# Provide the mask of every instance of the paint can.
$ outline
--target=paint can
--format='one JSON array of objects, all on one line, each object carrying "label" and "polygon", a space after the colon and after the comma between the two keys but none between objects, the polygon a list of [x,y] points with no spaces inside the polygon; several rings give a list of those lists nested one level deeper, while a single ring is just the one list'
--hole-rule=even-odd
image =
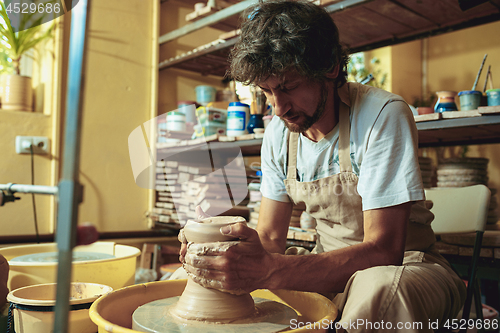
[{"label": "paint can", "polygon": [[186,131],[186,117],[184,113],[176,111],[172,111],[167,113],[166,122],[166,129],[169,131],[183,132]]},{"label": "paint can", "polygon": [[213,102],[216,100],[216,88],[208,85],[201,85],[195,87],[196,97],[196,102],[200,104],[206,106],[208,103]]},{"label": "paint can", "polygon": [[488,106],[496,106],[500,105],[500,89],[490,89],[486,91],[488,102]]},{"label": "paint can", "polygon": [[471,90],[468,90],[464,91],[460,91],[458,94],[460,101],[461,111],[476,110],[480,105],[482,95],[481,91]]}]

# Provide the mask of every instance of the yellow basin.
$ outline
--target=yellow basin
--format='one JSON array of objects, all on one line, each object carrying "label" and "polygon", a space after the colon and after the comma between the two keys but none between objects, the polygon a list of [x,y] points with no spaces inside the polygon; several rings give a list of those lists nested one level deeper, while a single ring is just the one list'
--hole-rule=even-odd
[{"label": "yellow basin", "polygon": [[[130,246],[116,244],[113,242],[97,242],[90,245],[75,247],[74,252],[92,252],[103,254],[113,255],[113,258],[95,260],[79,261],[74,262],[72,266],[72,282],[83,282],[104,284],[114,289],[117,289],[134,284],[137,259],[141,252],[137,248]],[[22,262],[10,261],[14,258],[26,255],[45,253],[52,252],[57,252],[57,247],[56,243],[49,243],[45,244],[25,245],[1,248],[0,252],[9,262],[10,267],[8,283],[8,288],[12,290],[31,285],[53,283],[57,282],[57,262]]]},{"label": "yellow basin", "polygon": [[[98,333],[112,332],[117,333],[141,333],[132,329],[132,314],[138,307],[150,302],[162,299],[181,295],[185,287],[187,280],[168,280],[158,282],[153,282],[126,287],[112,292],[100,298],[93,303],[89,311],[90,318],[99,328]],[[301,323],[292,323],[291,332],[326,332],[329,324],[333,328],[333,322],[337,315],[337,308],[330,300],[321,295],[314,293],[280,290],[272,292],[268,290],[256,290],[251,296],[269,299],[286,304],[294,309],[299,315]]]}]

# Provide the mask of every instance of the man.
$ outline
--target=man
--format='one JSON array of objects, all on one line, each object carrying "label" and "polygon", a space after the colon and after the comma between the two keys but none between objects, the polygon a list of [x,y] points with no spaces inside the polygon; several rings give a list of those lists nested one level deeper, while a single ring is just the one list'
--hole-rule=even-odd
[{"label": "man", "polygon": [[[183,246],[180,256],[186,270],[199,284],[209,286],[216,279],[223,290],[287,289],[337,294],[333,300],[341,312],[340,324],[350,332],[367,332],[376,327],[392,331],[399,327],[406,332],[432,331],[428,323],[438,320],[440,325],[457,315],[465,298],[465,286],[448,264],[434,249],[435,238],[430,225],[433,216],[422,204],[424,193],[417,159],[417,132],[409,106],[398,96],[375,88],[346,82],[347,54],[339,43],[338,30],[327,12],[307,1],[263,1],[248,10],[241,28],[241,37],[231,53],[231,75],[238,81],[259,86],[264,92],[276,115],[266,130],[261,155],[263,177],[261,188],[263,197],[256,231],[241,224],[223,228],[220,232],[241,238],[241,243],[222,254],[215,249],[206,254],[192,253]],[[311,255],[292,255],[294,250],[284,248],[293,204],[303,203],[317,221],[318,242]],[[361,319],[373,325],[348,325]]]}]

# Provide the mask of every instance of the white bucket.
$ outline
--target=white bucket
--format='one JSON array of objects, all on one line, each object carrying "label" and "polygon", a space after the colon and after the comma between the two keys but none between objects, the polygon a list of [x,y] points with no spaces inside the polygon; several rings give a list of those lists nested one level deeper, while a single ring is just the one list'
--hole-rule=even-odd
[{"label": "white bucket", "polygon": [[226,128],[227,136],[239,136],[244,135],[248,133],[247,128],[248,123],[249,119],[249,105],[239,102],[231,102],[227,110],[227,126]]},{"label": "white bucket", "polygon": [[[7,300],[11,302],[15,333],[48,333],[53,332],[56,298],[57,283],[47,284],[35,285],[17,289],[9,293]],[[72,283],[70,291],[70,305],[68,321],[68,333],[95,333],[98,329],[97,325],[92,322],[89,316],[89,308],[96,299],[103,295],[110,293],[114,289],[105,285],[89,283]]]}]

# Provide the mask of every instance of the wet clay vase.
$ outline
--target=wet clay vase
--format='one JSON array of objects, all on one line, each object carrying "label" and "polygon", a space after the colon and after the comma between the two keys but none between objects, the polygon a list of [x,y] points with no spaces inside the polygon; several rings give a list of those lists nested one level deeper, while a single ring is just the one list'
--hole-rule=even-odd
[{"label": "wet clay vase", "polygon": [[[171,310],[171,314],[182,319],[223,323],[227,323],[235,321],[235,320],[252,316],[255,311],[255,305],[252,297],[248,294],[237,295],[220,291],[215,289],[206,288],[193,281],[191,277],[188,277],[187,285],[178,302]],[[220,233],[220,228],[224,226],[240,222],[246,222],[244,218],[240,217],[222,217],[213,217],[197,221],[188,221],[184,228],[184,233],[188,242],[197,243],[220,242],[221,247],[227,246],[229,241],[236,241],[231,237],[225,236]]]}]

